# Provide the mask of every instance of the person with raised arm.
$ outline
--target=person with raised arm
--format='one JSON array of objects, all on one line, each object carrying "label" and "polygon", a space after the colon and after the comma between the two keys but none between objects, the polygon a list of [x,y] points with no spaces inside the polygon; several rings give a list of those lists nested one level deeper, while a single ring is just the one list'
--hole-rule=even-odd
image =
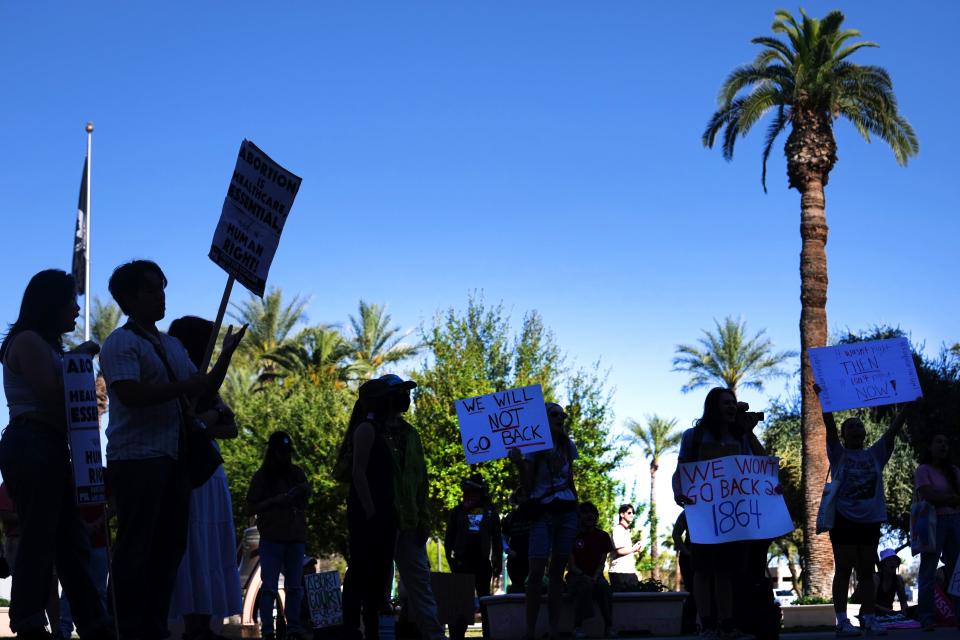
[{"label": "person with raised arm", "polygon": [[161,640],[169,635],[167,624],[173,586],[187,542],[191,488],[184,457],[186,420],[193,419],[184,412],[195,400],[215,394],[222,384],[232,356],[244,334],[245,327],[235,334],[228,328],[218,360],[209,373],[199,372],[180,341],[158,330],[157,323],[165,317],[165,275],[156,262],[137,260],[116,267],[109,281],[109,291],[129,321],[106,337],[99,362],[107,384],[110,410],[107,431],[107,469],[115,499],[118,527],[110,582],[116,601],[115,613],[121,637],[142,640]]},{"label": "person with raised arm", "polygon": [[[61,270],[41,271],[31,278],[24,293],[18,316],[0,345],[4,389],[11,419],[0,440],[0,471],[18,515],[20,539],[15,562],[9,614],[11,630],[22,640],[46,639],[50,636],[45,627],[47,620],[45,610],[48,603],[54,566],[65,593],[74,605],[74,620],[81,640],[105,640],[115,636],[91,573],[89,537],[78,512],[69,451],[63,380],[63,335],[74,330],[79,311],[75,279]],[[90,340],[73,351],[95,355],[100,347]],[[60,620],[50,620],[52,626]]]},{"label": "person with raised arm", "polygon": [[[897,435],[905,421],[905,411],[901,409],[883,435],[869,447],[865,448],[866,430],[862,420],[856,417],[846,418],[838,430],[832,412],[824,412],[823,417],[826,433],[826,444],[832,479],[838,486],[833,525],[829,532],[835,563],[835,570],[832,593],[837,622],[836,637],[854,637],[864,634],[883,635],[887,632],[875,619],[875,590],[867,588],[862,591],[861,615],[862,629],[854,627],[846,614],[851,571],[856,570],[858,582],[872,583],[882,525],[887,519],[883,480],[883,469],[893,452]],[[816,384],[814,388],[819,395],[821,389]]]},{"label": "person with raised arm", "polygon": [[525,505],[531,517],[529,545],[529,571],[526,588],[526,639],[531,640],[535,637],[543,578],[549,559],[548,612],[549,635],[552,640],[558,637],[564,583],[563,579],[578,527],[578,500],[574,477],[574,462],[578,456],[577,449],[566,428],[566,413],[560,404],[548,402],[546,408],[553,444],[552,449],[524,455],[517,448],[509,449],[509,458],[517,467],[524,492],[528,499]]}]

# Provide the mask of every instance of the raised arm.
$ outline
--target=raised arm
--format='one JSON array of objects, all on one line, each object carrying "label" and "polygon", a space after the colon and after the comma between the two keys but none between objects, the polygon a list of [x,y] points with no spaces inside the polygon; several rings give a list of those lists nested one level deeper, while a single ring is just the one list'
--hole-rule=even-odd
[{"label": "raised arm", "polygon": [[[824,412],[822,413],[825,428],[828,451],[831,447],[841,444],[837,428],[835,419],[832,412]],[[822,390],[820,386],[814,383],[813,388],[819,399],[819,396]]]},{"label": "raised arm", "polygon": [[901,430],[906,419],[906,412],[909,405],[905,405],[900,407],[891,424],[883,434],[882,438],[885,442],[888,451],[892,451],[895,444],[895,439],[900,430]]}]

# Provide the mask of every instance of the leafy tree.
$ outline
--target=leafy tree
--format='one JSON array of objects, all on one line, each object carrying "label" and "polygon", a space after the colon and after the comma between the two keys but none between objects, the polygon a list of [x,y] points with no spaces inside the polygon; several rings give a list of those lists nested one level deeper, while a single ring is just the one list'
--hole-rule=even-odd
[{"label": "leafy tree", "polygon": [[766,330],[762,329],[752,336],[748,336],[745,321],[727,316],[722,324],[715,320],[716,333],[703,329],[703,337],[698,340],[699,345],[680,344],[676,348],[676,355],[673,360],[673,370],[689,374],[690,378],[682,388],[684,393],[703,387],[719,385],[737,391],[740,386],[762,391],[765,380],[789,375],[780,368],[789,359],[796,357],[797,353],[792,351],[774,351],[772,340],[765,337]]},{"label": "leafy tree", "polygon": [[732,159],[736,140],[747,133],[766,113],[773,111],[763,150],[761,182],[766,190],[766,162],[780,133],[791,128],[784,148],[789,188],[797,189],[801,197],[801,383],[804,477],[808,479],[804,491],[804,528],[806,561],[810,579],[807,586],[809,595],[824,596],[830,593],[833,561],[829,542],[815,534],[815,521],[821,493],[819,479],[827,472],[823,428],[819,404],[814,393],[808,348],[826,345],[827,329],[825,309],[827,288],[826,245],[827,235],[824,190],[837,159],[837,147],[833,132],[834,119],[846,118],[869,143],[872,135],[888,143],[901,166],[920,151],[916,134],[904,117],[899,114],[891,78],[882,67],[853,64],[847,59],[861,48],[878,46],[868,41],[850,42],[861,34],[853,29],[841,29],[845,16],[834,10],[820,20],[808,17],[802,10],[800,23],[788,12],[779,9],[771,29],[787,39],[765,36],[751,40],[764,48],[752,63],[733,70],[724,82],[719,95],[719,107],[710,119],[701,139],[706,147],[713,147],[721,130],[723,157]]},{"label": "leafy tree", "polygon": [[333,479],[332,469],[340,443],[347,426],[355,395],[346,389],[331,385],[313,385],[309,381],[290,378],[284,386],[267,385],[259,393],[241,395],[234,406],[240,431],[238,438],[221,442],[223,457],[232,496],[236,526],[241,530],[250,522],[246,509],[246,494],[250,479],[261,464],[269,435],[278,430],[287,431],[295,446],[295,462],[304,470],[311,485],[312,493],[307,514],[308,526],[307,550],[314,554],[346,553],[347,545],[346,516],[346,488]]},{"label": "leafy tree", "polygon": [[646,417],[646,426],[632,419],[627,420],[626,426],[630,434],[630,439],[634,445],[639,447],[643,455],[650,461],[650,508],[648,520],[650,528],[650,558],[652,565],[652,577],[660,580],[659,548],[658,544],[659,536],[655,491],[655,482],[661,456],[678,448],[682,437],[682,431],[676,429],[678,420],[662,418],[656,415]]},{"label": "leafy tree", "polygon": [[365,378],[372,378],[383,366],[407,359],[416,355],[419,347],[402,342],[411,332],[401,334],[399,328],[390,326],[391,316],[387,314],[385,305],[369,304],[362,300],[359,302],[358,317],[350,316],[350,323],[353,333],[350,343],[353,351],[353,358],[356,369],[363,372]]},{"label": "leafy tree", "polygon": [[[422,329],[422,342],[429,358],[413,376],[417,383],[414,419],[423,440],[427,458],[431,500],[436,518],[435,529],[440,530],[444,513],[453,507],[461,497],[459,483],[472,472],[464,457],[454,403],[459,399],[531,384],[541,384],[549,398],[566,404],[569,425],[580,454],[577,464],[577,483],[582,499],[594,501],[606,517],[612,513],[617,484],[610,476],[625,453],[611,444],[609,433],[612,416],[610,410],[611,399],[603,379],[595,373],[580,371],[569,374],[560,369],[561,357],[552,335],[534,311],[527,315],[517,336],[511,336],[510,322],[501,305],[489,306],[476,297],[470,297],[465,312],[450,309],[436,316],[432,324]],[[502,511],[506,507],[509,494],[517,485],[516,474],[505,459],[481,464],[478,470],[487,481],[494,502]]]}]

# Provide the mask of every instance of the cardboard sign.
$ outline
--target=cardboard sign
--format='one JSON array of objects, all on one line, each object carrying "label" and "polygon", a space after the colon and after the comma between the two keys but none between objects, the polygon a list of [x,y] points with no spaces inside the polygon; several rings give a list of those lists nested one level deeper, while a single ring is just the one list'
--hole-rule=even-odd
[{"label": "cardboard sign", "polygon": [[553,443],[540,384],[465,399],[456,401],[456,410],[467,463],[472,464],[506,457],[511,449],[517,448],[526,453],[552,449]]},{"label": "cardboard sign", "polygon": [[869,341],[809,349],[809,355],[815,380],[821,388],[820,400],[824,413],[854,408],[871,407],[911,401],[921,397],[922,393],[908,340],[904,337],[885,340]]},{"label": "cardboard sign", "polygon": [[779,459],[775,457],[738,455],[697,462],[679,464],[681,492],[693,503],[684,507],[692,543],[715,544],[735,541],[772,539],[793,531],[794,526],[783,497],[779,490]]},{"label": "cardboard sign", "polygon": [[247,139],[242,144],[208,257],[253,293],[262,297],[270,267],[279,243],[281,233],[301,183],[300,178],[283,168]]},{"label": "cardboard sign", "polygon": [[96,504],[105,502],[105,493],[95,379],[92,356],[83,354],[65,354],[63,358],[63,371],[67,422],[78,504]]},{"label": "cardboard sign", "polygon": [[330,571],[305,575],[306,598],[314,628],[323,628],[342,624],[343,619],[342,610],[340,580],[339,571]]}]

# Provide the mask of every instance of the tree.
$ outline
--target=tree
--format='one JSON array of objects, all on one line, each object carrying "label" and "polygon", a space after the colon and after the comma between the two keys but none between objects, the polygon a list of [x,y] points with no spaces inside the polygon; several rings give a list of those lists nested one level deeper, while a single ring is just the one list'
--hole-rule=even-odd
[{"label": "tree", "polygon": [[810,18],[802,11],[800,24],[788,11],[778,10],[771,30],[787,39],[764,36],[751,40],[764,48],[752,63],[735,69],[724,82],[719,95],[719,107],[710,119],[701,139],[705,146],[712,148],[722,130],[722,153],[727,160],[732,159],[737,138],[746,134],[767,112],[775,112],[767,131],[763,152],[761,182],[766,191],[766,162],[777,138],[789,125],[790,131],[784,147],[789,187],[799,191],[801,198],[801,406],[803,439],[804,531],[809,577],[808,594],[826,597],[830,592],[833,563],[831,548],[825,538],[815,536],[815,521],[821,493],[820,479],[826,473],[825,442],[819,403],[813,391],[813,377],[808,355],[809,348],[826,345],[827,333],[826,313],[827,271],[825,248],[827,237],[824,190],[837,159],[837,147],[833,133],[834,120],[842,117],[850,121],[868,143],[872,135],[889,144],[898,163],[904,165],[920,151],[916,134],[904,117],[899,114],[891,78],[882,67],[853,64],[847,59],[859,49],[878,46],[869,41],[850,42],[861,34],[855,30],[841,28],[845,15],[834,10],[820,20]]},{"label": "tree", "polygon": [[[614,445],[609,435],[612,420],[611,399],[603,378],[593,370],[569,373],[561,369],[562,357],[553,337],[536,311],[527,314],[517,335],[512,335],[510,322],[501,305],[488,305],[481,299],[472,296],[463,312],[451,308],[437,315],[431,325],[423,328],[421,340],[428,358],[412,376],[416,382],[414,422],[420,432],[426,453],[435,531],[442,528],[445,515],[461,498],[460,482],[472,472],[464,457],[454,403],[459,399],[531,384],[541,384],[546,398],[566,405],[569,429],[580,453],[575,469],[580,499],[596,502],[602,517],[612,515],[618,484],[611,476],[626,452]],[[494,502],[501,511],[507,508],[509,493],[518,486],[514,470],[505,459],[483,463],[477,470],[485,477]]]},{"label": "tree", "polygon": [[765,337],[766,330],[761,330],[749,338],[744,320],[727,317],[722,324],[715,320],[716,334],[704,329],[698,345],[681,344],[676,347],[672,370],[686,373],[691,377],[681,390],[685,393],[701,387],[720,385],[736,392],[740,386],[762,391],[765,380],[778,377],[787,377],[787,373],[780,368],[787,360],[796,357],[797,353],[792,351],[774,351],[772,341]]},{"label": "tree", "polygon": [[640,447],[642,454],[650,461],[650,508],[648,521],[650,526],[650,556],[652,564],[653,579],[660,579],[658,518],[656,509],[655,482],[661,456],[676,449],[679,445],[682,437],[682,432],[676,429],[677,419],[667,419],[653,415],[646,418],[646,426],[632,419],[628,419],[626,423],[633,444]]},{"label": "tree", "polygon": [[273,431],[282,430],[290,435],[294,445],[295,463],[305,471],[312,490],[307,516],[308,533],[307,552],[316,556],[337,553],[345,554],[347,546],[346,511],[346,488],[333,478],[333,467],[342,437],[345,432],[355,395],[348,390],[331,384],[317,385],[291,377],[285,385],[268,385],[257,393],[241,395],[233,407],[240,433],[236,439],[222,441],[224,464],[232,494],[235,522],[239,532],[248,525],[250,515],[246,509],[246,494],[250,479],[262,462],[268,438]]},{"label": "tree", "polygon": [[273,286],[262,299],[251,294],[248,300],[233,305],[234,309],[229,315],[236,323],[248,325],[247,333],[234,358],[252,366],[256,369],[260,368],[273,369],[274,365],[263,360],[266,355],[273,353],[288,341],[295,326],[306,318],[307,300],[297,296],[288,302],[284,302],[282,290]]},{"label": "tree", "polygon": [[260,383],[286,379],[292,376],[308,380],[315,385],[330,383],[340,387],[357,378],[366,368],[349,361],[353,348],[334,327],[327,325],[306,327],[292,339],[281,345],[272,352],[264,355],[262,359],[275,365],[270,371],[264,371],[259,378]]},{"label": "tree", "polygon": [[353,350],[353,360],[358,370],[363,370],[365,378],[372,378],[381,367],[407,359],[416,355],[419,347],[402,342],[411,332],[401,334],[399,328],[390,326],[391,316],[387,314],[385,305],[369,304],[361,299],[358,309],[358,317],[350,316],[350,323],[353,333],[350,343]]}]

